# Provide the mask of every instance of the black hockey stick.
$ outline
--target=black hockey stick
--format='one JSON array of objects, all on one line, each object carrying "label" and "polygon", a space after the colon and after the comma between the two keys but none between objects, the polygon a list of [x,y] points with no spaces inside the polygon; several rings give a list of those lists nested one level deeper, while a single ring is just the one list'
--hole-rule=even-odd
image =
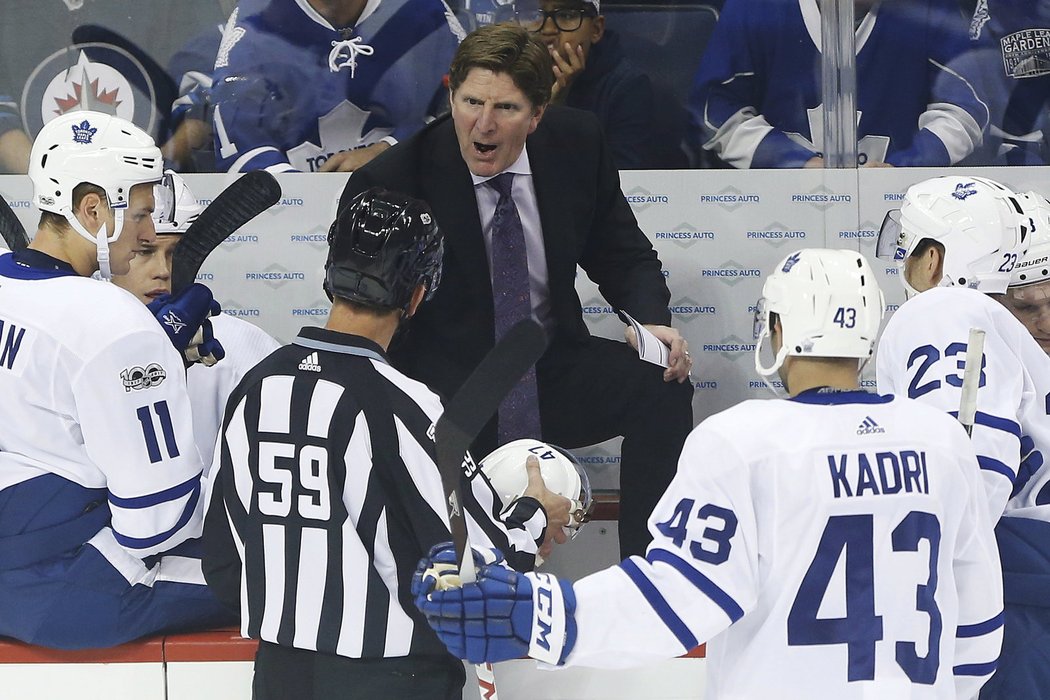
[{"label": "black hockey stick", "polygon": [[0,234],[5,242],[8,249],[12,251],[18,251],[27,247],[29,243],[29,238],[21,222],[15,214],[4,197],[0,195]]},{"label": "black hockey stick", "polygon": [[219,194],[180,238],[173,253],[172,266],[172,295],[176,294],[192,284],[208,255],[232,233],[280,200],[283,191],[273,174],[260,170],[246,173]]},{"label": "black hockey stick", "polygon": [[[525,319],[513,326],[483,359],[449,402],[435,426],[437,464],[449,506],[450,524],[455,550],[460,563],[460,578],[464,584],[476,580],[476,572],[468,541],[460,489],[462,474],[472,479],[479,469],[467,455],[469,446],[496,412],[502,400],[543,353],[547,344],[547,337],[541,325],[532,319]],[[494,675],[491,664],[475,664],[482,697],[493,700],[497,699]]]}]

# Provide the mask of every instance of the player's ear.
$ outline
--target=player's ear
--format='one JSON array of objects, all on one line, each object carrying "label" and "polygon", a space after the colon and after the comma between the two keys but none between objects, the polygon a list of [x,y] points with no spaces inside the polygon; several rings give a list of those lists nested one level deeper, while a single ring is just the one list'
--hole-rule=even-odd
[{"label": "player's ear", "polygon": [[422,301],[426,293],[426,286],[423,284],[419,284],[413,292],[406,311],[403,316],[403,319],[411,318],[415,313]]}]

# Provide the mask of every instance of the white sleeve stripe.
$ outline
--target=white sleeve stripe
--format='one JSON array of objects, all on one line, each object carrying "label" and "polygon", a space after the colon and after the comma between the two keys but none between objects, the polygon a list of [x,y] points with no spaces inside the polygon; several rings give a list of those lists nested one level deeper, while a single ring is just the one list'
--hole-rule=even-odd
[{"label": "white sleeve stripe", "polygon": [[[251,150],[245,153],[235,160],[228,171],[232,173],[241,172],[245,165],[257,157],[269,152],[273,152],[278,154],[277,162],[281,162],[285,160],[278,149],[272,146],[263,146]],[[267,160],[275,160],[272,156]]]}]

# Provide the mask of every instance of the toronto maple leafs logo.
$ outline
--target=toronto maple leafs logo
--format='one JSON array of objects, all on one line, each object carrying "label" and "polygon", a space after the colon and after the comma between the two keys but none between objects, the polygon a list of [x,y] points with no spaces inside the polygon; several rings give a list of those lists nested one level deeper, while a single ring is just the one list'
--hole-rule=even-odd
[{"label": "toronto maple leafs logo", "polygon": [[73,133],[73,139],[75,143],[90,144],[98,128],[93,128],[87,120],[83,120],[79,125],[75,124],[71,126]]},{"label": "toronto maple leafs logo", "polygon": [[966,183],[960,183],[956,185],[955,189],[952,193],[953,197],[960,200],[964,200],[973,195],[977,194],[977,190],[974,182],[970,182]]},{"label": "toronto maple leafs logo", "polygon": [[186,323],[174,313],[174,311],[169,310],[163,317],[163,323],[172,329],[173,333],[178,334],[185,328]]},{"label": "toronto maple leafs logo", "polygon": [[795,264],[799,262],[800,258],[800,253],[794,253],[787,258],[782,268],[782,272],[786,273],[790,271]]}]

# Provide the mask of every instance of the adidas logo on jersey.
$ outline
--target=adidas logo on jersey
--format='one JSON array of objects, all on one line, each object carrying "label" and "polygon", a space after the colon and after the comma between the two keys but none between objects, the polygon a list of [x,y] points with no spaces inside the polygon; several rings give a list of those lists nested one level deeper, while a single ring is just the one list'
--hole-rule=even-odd
[{"label": "adidas logo on jersey", "polygon": [[881,427],[869,416],[864,419],[857,429],[857,435],[867,435],[881,433],[885,433],[885,429]]},{"label": "adidas logo on jersey", "polygon": [[320,372],[321,368],[319,362],[318,353],[313,352],[302,360],[298,365],[298,369],[304,371]]}]

